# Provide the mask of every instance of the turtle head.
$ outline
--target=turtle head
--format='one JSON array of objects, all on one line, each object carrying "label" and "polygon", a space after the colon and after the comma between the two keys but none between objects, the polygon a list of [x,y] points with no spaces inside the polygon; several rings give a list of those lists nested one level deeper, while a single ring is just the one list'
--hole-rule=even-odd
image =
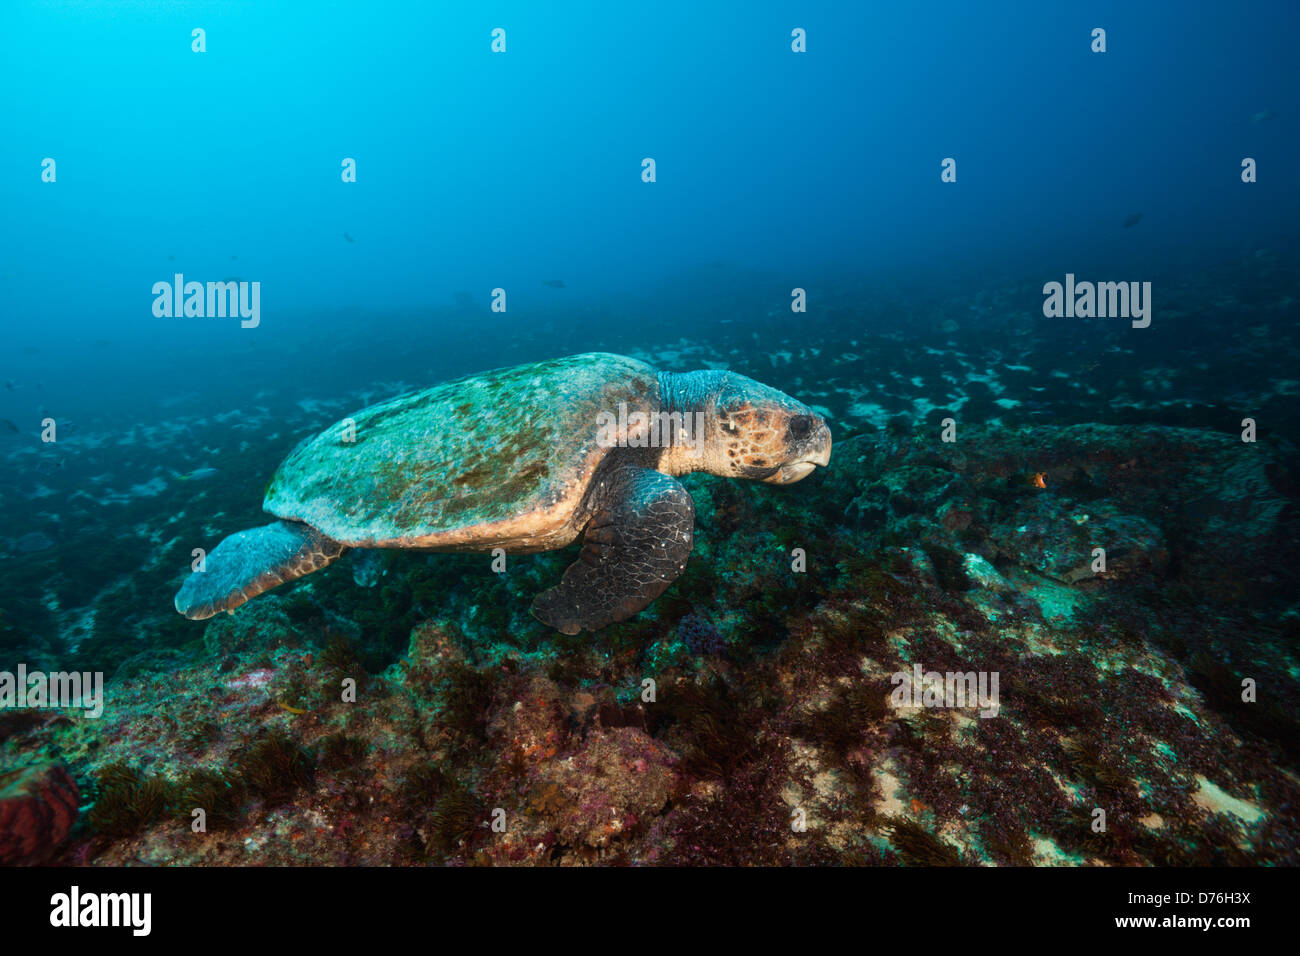
[{"label": "turtle head", "polygon": [[673,449],[669,473],[702,470],[721,477],[748,478],[774,484],[791,484],[809,475],[817,465],[828,465],[832,438],[824,419],[807,406],[784,393],[742,375],[720,371],[703,371],[674,376],[666,384],[671,407],[690,409],[699,421],[701,440],[691,448]]},{"label": "turtle head", "polygon": [[726,374],[713,405],[710,445],[711,472],[720,476],[749,478],[775,484],[791,484],[807,476],[818,465],[825,466],[829,463],[832,441],[830,431],[823,418],[805,405],[782,392],[741,375]]}]

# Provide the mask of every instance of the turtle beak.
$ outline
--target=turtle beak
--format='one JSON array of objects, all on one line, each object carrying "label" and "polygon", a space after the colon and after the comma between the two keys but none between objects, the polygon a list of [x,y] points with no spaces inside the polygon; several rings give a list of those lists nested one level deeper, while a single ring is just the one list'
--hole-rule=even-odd
[{"label": "turtle beak", "polygon": [[777,473],[767,480],[771,483],[784,485],[797,482],[812,472],[816,466],[813,462],[805,461],[799,461],[786,464],[779,469]]},{"label": "turtle beak", "polygon": [[819,465],[824,467],[829,464],[832,444],[832,437],[829,429],[824,422],[819,419],[818,427],[811,436],[798,458],[784,465],[766,481],[775,484],[792,484],[806,477]]}]

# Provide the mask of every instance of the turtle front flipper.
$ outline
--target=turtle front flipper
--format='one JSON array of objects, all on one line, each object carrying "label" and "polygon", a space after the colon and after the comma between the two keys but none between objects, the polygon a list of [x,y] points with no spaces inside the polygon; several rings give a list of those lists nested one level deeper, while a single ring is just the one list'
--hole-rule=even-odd
[{"label": "turtle front flipper", "polygon": [[593,491],[594,512],[585,529],[584,546],[578,560],[567,569],[560,584],[539,595],[532,604],[532,614],[544,623],[570,636],[584,629],[593,631],[636,614],[663,593],[684,568],[693,544],[694,505],[690,495],[678,481],[660,472],[633,466],[621,467],[599,480]]},{"label": "turtle front flipper", "polygon": [[200,620],[208,618],[223,610],[232,611],[252,598],[279,585],[325,567],[346,551],[347,547],[300,522],[277,521],[267,525],[239,532],[224,539],[205,559],[205,570],[192,572],[173,599],[177,611],[191,619]]}]

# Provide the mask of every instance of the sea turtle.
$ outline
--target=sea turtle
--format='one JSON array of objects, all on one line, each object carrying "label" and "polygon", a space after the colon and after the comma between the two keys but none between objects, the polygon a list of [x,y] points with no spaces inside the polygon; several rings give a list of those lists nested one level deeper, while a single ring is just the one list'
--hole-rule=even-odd
[{"label": "sea turtle", "polygon": [[186,580],[174,599],[177,611],[195,620],[232,610],[270,588],[322,568],[351,548],[396,548],[428,551],[529,553],[560,549],[584,535],[584,549],[556,586],[535,597],[531,610],[539,620],[567,634],[599,629],[648,607],[682,571],[692,548],[694,509],[689,493],[673,476],[695,471],[778,484],[794,483],[830,460],[831,434],[822,417],[784,393],[731,371],[658,372],[642,361],[607,353],[591,353],[473,375],[363,409],[298,445],[268,483],[263,506],[277,521],[226,537]]}]

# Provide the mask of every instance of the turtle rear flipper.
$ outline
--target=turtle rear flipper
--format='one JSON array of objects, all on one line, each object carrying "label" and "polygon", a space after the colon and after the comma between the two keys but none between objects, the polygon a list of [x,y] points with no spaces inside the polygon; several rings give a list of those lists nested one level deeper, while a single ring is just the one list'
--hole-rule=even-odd
[{"label": "turtle rear flipper", "polygon": [[291,521],[277,521],[267,525],[239,532],[224,539],[205,559],[205,570],[192,572],[174,598],[175,609],[188,618],[198,620],[209,618],[221,611],[231,611],[261,593],[284,583],[325,567],[346,551],[347,547],[305,524]]},{"label": "turtle rear flipper", "polygon": [[596,629],[625,619],[642,610],[667,589],[684,568],[693,544],[694,506],[687,489],[670,476],[640,467],[623,466],[601,479],[593,490],[594,512],[585,529],[584,546],[578,560],[567,569],[559,585],[536,596],[531,611],[542,622],[568,635]]}]

